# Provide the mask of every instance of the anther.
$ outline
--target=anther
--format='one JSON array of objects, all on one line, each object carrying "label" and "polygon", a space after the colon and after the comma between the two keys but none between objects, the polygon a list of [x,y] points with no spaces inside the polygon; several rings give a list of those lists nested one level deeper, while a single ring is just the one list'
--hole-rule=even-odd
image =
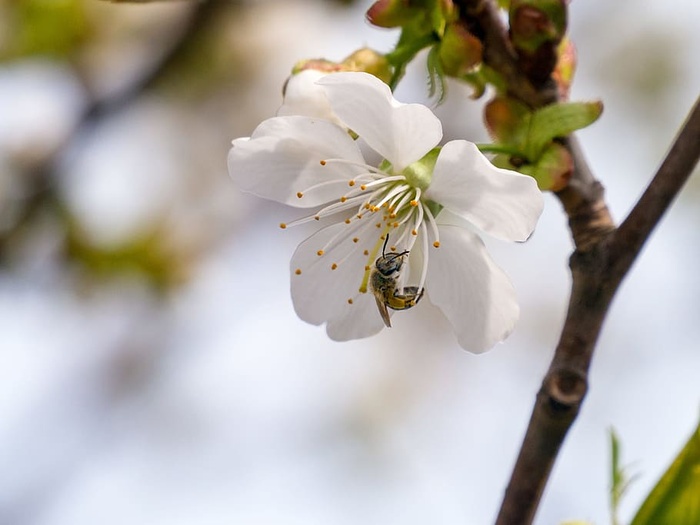
[{"label": "anther", "polygon": [[295,271],[296,276],[297,275],[300,275],[302,273],[301,269],[297,268]]},{"label": "anther", "polygon": [[381,223],[377,223],[375,224],[376,228],[381,228]]},{"label": "anther", "polygon": [[296,195],[300,200],[303,196],[303,193],[301,192],[297,192]]},{"label": "anther", "polygon": [[350,224],[351,222],[352,221],[348,218],[343,221],[347,224]]},{"label": "anther", "polygon": [[354,299],[350,298],[347,300],[348,304],[352,305],[353,304],[353,300]]},{"label": "anther", "polygon": [[411,232],[411,233],[413,236],[417,236],[418,233],[417,230],[413,229]]},{"label": "anther", "polygon": [[323,166],[327,165],[326,164],[326,161],[324,160],[320,160],[320,164]]},{"label": "anther", "polygon": [[279,226],[282,229],[286,229],[287,227],[286,223],[280,223]]},{"label": "anther", "polygon": [[435,241],[433,244],[433,245],[435,248],[439,248],[440,247],[440,243],[439,241]]},{"label": "anther", "polygon": [[363,185],[360,186],[360,189],[363,191],[367,189],[367,186],[363,184]]},{"label": "anther", "polygon": [[340,202],[343,203],[347,201],[347,197],[343,196],[340,198]]},{"label": "anther", "polygon": [[365,271],[369,271],[370,270],[370,266],[368,265],[365,266]]},{"label": "anther", "polygon": [[412,200],[408,203],[412,206],[415,207],[417,207],[419,203],[418,202],[417,200]]},{"label": "anther", "polygon": [[352,239],[354,243],[355,243],[359,242],[359,238],[356,237]]},{"label": "anther", "polygon": [[316,215],[315,217],[314,215],[314,219],[317,221],[321,220],[320,219],[320,216]]},{"label": "anther", "polygon": [[317,253],[318,256],[322,256],[324,254],[324,250],[318,250]]},{"label": "anther", "polygon": [[367,256],[369,255],[369,251],[368,250],[364,250],[363,255]]},{"label": "anther", "polygon": [[334,270],[338,268],[338,265],[335,263],[334,262],[331,266],[331,270]]},{"label": "anther", "polygon": [[350,180],[349,182],[348,180],[348,185],[351,187],[355,185],[355,181],[354,180]]}]

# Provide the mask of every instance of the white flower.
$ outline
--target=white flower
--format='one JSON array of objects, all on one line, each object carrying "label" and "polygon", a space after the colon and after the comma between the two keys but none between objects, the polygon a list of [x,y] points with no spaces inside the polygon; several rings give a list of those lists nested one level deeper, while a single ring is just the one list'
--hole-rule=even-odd
[{"label": "white flower", "polygon": [[[295,309],[300,318],[315,325],[326,323],[329,336],[336,341],[363,338],[377,333],[385,326],[368,285],[370,272],[389,234],[390,252],[408,252],[409,263],[418,268],[418,277],[409,283],[404,271],[399,289],[409,284],[423,290],[431,302],[439,307],[454,327],[460,345],[471,352],[482,352],[510,335],[520,313],[509,277],[493,263],[473,226],[497,238],[512,241],[525,241],[532,232],[543,207],[543,198],[533,178],[494,167],[473,144],[459,139],[436,148],[443,135],[440,122],[425,105],[399,103],[393,97],[388,86],[369,74],[348,72],[329,74],[318,80],[336,117],[360,138],[356,141],[344,128],[330,121],[306,116],[278,116],[262,122],[249,138],[235,139],[228,158],[229,173],[244,191],[293,206],[316,208],[315,214],[282,226],[289,226],[332,216],[338,221],[323,228],[300,244],[291,260],[291,291]],[[361,140],[385,160],[374,166],[367,165],[359,144]]]}]

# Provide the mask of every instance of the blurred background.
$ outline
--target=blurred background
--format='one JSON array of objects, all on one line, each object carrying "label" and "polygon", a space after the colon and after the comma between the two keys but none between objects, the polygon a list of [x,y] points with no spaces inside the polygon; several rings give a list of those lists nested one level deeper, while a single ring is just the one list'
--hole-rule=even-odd
[{"label": "blurred background", "polygon": [[[226,156],[232,138],[248,135],[262,119],[273,116],[281,100],[281,88],[294,62],[305,57],[340,60],[362,45],[388,52],[398,33],[369,27],[362,16],[372,1],[228,1],[115,4],[94,0],[0,0],[0,523],[13,525],[174,524],[487,524],[493,522],[540,384],[558,338],[568,298],[570,239],[560,204],[549,194],[538,230],[527,244],[513,245],[486,240],[496,260],[512,276],[521,302],[521,321],[512,337],[481,357],[460,350],[448,324],[428,302],[394,317],[394,328],[368,340],[340,344],[295,317],[289,294],[288,259],[309,230],[280,230],[277,223],[299,217],[299,211],[239,193],[227,177]],[[614,425],[623,443],[623,461],[637,477],[621,507],[627,521],[695,427],[700,411],[700,275],[696,269],[700,253],[700,184],[696,174],[657,230],[618,295],[603,331],[592,369],[590,393],[559,457],[536,522],[549,525],[574,516],[604,525],[608,520],[609,428]],[[578,47],[579,68],[571,99],[604,99],[606,109],[600,121],[579,135],[593,169],[607,188],[608,203],[617,220],[625,216],[649,180],[699,91],[700,5],[697,1],[594,0],[571,3],[571,34]],[[446,103],[434,109],[444,122],[446,137],[485,141],[479,103],[468,100],[469,88],[452,82]],[[416,63],[396,92],[399,100],[427,102],[425,69]]]}]

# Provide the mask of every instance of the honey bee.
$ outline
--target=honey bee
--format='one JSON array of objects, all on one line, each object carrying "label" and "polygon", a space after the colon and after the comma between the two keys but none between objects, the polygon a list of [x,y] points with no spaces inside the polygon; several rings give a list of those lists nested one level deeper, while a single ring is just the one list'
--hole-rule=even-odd
[{"label": "honey bee", "polygon": [[404,257],[408,255],[409,251],[385,253],[388,240],[387,234],[382,251],[382,256],[376,260],[370,275],[370,285],[376,301],[379,312],[386,326],[391,327],[390,317],[387,307],[396,310],[406,310],[416,305],[421,298],[424,290],[414,286],[404,287],[401,291],[398,287],[398,281],[404,261]]}]

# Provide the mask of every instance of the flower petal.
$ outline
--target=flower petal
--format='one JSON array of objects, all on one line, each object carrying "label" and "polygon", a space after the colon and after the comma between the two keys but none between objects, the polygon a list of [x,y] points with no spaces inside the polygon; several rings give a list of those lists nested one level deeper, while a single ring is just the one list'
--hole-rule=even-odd
[{"label": "flower petal", "polygon": [[[346,303],[342,312],[328,322],[326,330],[329,337],[335,341],[345,341],[364,338],[374,335],[381,331],[385,325],[380,315],[377,310],[376,304],[373,294],[369,293],[358,293],[353,300],[353,304]],[[389,310],[391,316],[394,310]]]},{"label": "flower petal", "polygon": [[[366,217],[347,224],[343,222],[329,226],[320,230],[300,244],[294,254],[290,263],[291,277],[291,294],[296,313],[302,320],[316,325],[333,320],[334,324],[342,323],[345,316],[363,321],[368,319],[364,316],[355,318],[350,308],[365,303],[364,297],[371,297],[370,310],[380,324],[382,321],[371,292],[360,293],[359,289],[362,283],[366,265],[370,264],[364,250],[369,254],[377,243],[381,233],[370,218]],[[368,335],[375,332],[367,333],[362,327],[358,327],[356,332]],[[363,296],[363,301],[358,301],[359,296]]]},{"label": "flower petal", "polygon": [[481,239],[467,229],[453,226],[440,226],[440,248],[431,248],[426,283],[426,289],[431,302],[440,308],[453,326],[460,345],[470,352],[479,353],[487,350],[507,337],[512,331],[520,314],[514,289],[507,275],[492,261]]},{"label": "flower petal", "polygon": [[524,241],[530,236],[543,209],[543,197],[534,179],[528,176],[493,166],[474,144],[463,140],[448,142],[441,150],[436,163],[431,184],[425,194],[425,198],[435,201],[456,214],[464,218],[485,232],[499,239],[514,241]]},{"label": "flower petal", "polygon": [[442,137],[442,127],[440,121],[426,106],[419,104],[402,104],[394,99],[390,89],[386,84],[370,74],[359,72],[341,72],[327,75],[318,81],[326,90],[333,111],[341,121],[366,141],[368,145],[392,164],[394,171],[399,172],[412,163],[420,159],[439,143]]},{"label": "flower petal", "polygon": [[308,69],[293,75],[289,78],[285,86],[283,103],[277,112],[277,116],[289,116],[298,115],[324,119],[339,124],[339,122],[333,113],[324,88],[315,82],[329,73]]},{"label": "flower petal", "polygon": [[[228,156],[228,167],[230,175],[236,184],[243,190],[265,198],[298,207],[313,207],[341,197],[347,189],[347,182],[366,170],[355,166],[337,163],[319,164],[322,159],[341,158],[352,162],[365,163],[358,146],[344,129],[327,121],[297,116],[271,118],[261,123],[249,139],[235,139]],[[320,183],[335,179],[337,183],[320,186],[310,191],[306,190]],[[303,193],[303,197],[299,198],[297,192]]]}]

